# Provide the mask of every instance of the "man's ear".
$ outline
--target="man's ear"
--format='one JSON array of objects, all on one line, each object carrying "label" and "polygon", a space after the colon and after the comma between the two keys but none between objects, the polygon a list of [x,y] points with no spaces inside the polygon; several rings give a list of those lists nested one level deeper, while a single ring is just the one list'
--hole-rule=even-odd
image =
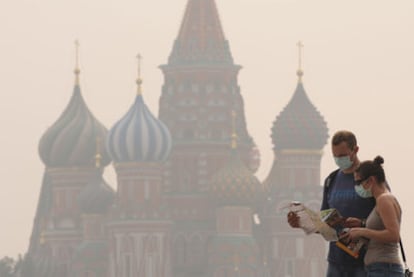
[{"label": "man's ear", "polygon": [[355,154],[357,154],[359,150],[359,147],[357,146],[355,146],[354,149]]}]

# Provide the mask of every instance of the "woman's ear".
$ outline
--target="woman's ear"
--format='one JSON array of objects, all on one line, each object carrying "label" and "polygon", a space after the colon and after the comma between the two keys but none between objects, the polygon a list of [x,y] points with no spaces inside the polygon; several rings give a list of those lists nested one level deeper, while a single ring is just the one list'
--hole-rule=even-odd
[{"label": "woman's ear", "polygon": [[373,186],[373,185],[372,181],[376,181],[375,177],[371,175],[371,177],[370,175],[367,179],[367,182],[365,183],[369,183],[370,186],[369,187],[370,190]]}]

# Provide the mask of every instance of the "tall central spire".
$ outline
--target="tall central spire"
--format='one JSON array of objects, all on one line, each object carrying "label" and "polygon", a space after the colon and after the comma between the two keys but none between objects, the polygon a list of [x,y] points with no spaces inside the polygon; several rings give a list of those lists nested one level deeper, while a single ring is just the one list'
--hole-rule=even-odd
[{"label": "tall central spire", "polygon": [[174,44],[173,50],[169,58],[169,63],[175,65],[202,64],[233,64],[233,60],[229,49],[228,42],[224,35],[215,1],[213,0],[188,0],[187,6],[178,36]]}]

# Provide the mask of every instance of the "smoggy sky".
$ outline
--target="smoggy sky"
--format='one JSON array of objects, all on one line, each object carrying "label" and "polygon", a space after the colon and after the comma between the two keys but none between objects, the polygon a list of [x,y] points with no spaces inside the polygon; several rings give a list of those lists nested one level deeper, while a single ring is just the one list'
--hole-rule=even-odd
[{"label": "smoggy sky", "polygon": [[[371,159],[378,154],[384,156],[386,173],[394,194],[398,197],[403,207],[402,235],[408,257],[414,257],[414,238],[407,235],[414,232],[414,225],[408,220],[414,217],[412,194],[414,181],[410,181],[413,166],[414,146],[414,93],[411,79],[414,71],[414,0],[347,0],[216,0],[225,34],[229,42],[235,62],[243,66],[238,78],[244,100],[248,129],[261,151],[262,163],[257,175],[262,180],[268,175],[273,159],[270,131],[273,121],[290,100],[297,83],[298,53],[297,43],[300,39],[305,46],[303,51],[304,87],[311,100],[327,121],[330,135],[338,129],[350,129],[356,133],[360,147],[359,155],[362,160]],[[75,0],[67,1],[45,0],[13,0],[0,3],[0,125],[1,167],[0,219],[2,224],[0,240],[0,257],[7,255],[14,256],[27,250],[44,168],[38,154],[38,142],[43,133],[57,120],[70,100],[74,83],[75,49],[74,42],[77,38],[80,43],[80,82],[83,95],[91,111],[108,129],[125,114],[135,98],[137,67],[136,55],[141,52],[144,99],[151,111],[156,115],[163,77],[158,65],[166,63],[179,29],[187,0]],[[327,144],[320,172],[324,176],[335,167]],[[106,174],[108,182],[115,186],[113,170],[108,167]]]}]

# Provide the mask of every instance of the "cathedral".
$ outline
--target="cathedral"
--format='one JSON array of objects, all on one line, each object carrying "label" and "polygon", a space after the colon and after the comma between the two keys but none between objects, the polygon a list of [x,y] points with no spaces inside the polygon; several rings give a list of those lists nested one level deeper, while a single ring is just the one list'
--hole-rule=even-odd
[{"label": "cathedral", "polygon": [[[146,104],[138,71],[136,99],[114,125],[107,129],[93,114],[83,99],[79,78],[81,69],[76,65],[73,93],[69,103],[58,119],[45,131],[39,142],[39,155],[45,166],[45,170],[22,276],[44,277],[266,277],[323,276],[326,270],[326,243],[317,235],[305,236],[302,230],[293,229],[287,224],[285,207],[293,200],[301,201],[319,211],[322,192],[320,170],[322,151],[328,140],[328,127],[323,117],[309,99],[302,82],[303,70],[299,67],[297,72],[298,82],[290,100],[282,111],[277,114],[269,132],[273,144],[274,160],[270,172],[264,180],[260,180],[254,175],[259,166],[260,155],[253,139],[246,126],[243,98],[238,82],[238,74],[241,66],[235,63],[223,30],[214,0],[188,0],[180,28],[167,62],[160,66],[164,79],[160,93],[158,116]],[[115,168],[116,184],[108,184],[102,176],[106,166]]]}]

